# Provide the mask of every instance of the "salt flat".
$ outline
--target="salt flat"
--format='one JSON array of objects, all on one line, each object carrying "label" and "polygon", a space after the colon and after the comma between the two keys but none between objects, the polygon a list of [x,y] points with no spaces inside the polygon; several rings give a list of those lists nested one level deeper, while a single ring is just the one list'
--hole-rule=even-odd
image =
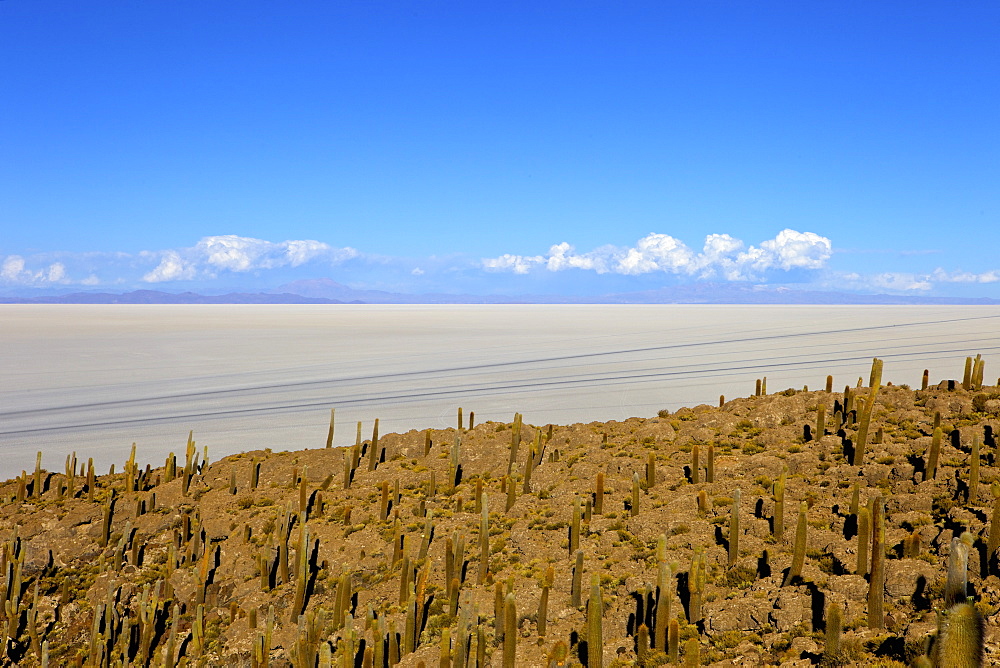
[{"label": "salt flat", "polygon": [[200,446],[208,444],[212,460],[241,450],[323,447],[331,406],[337,409],[336,445],[354,443],[356,421],[362,421],[366,439],[377,416],[382,432],[455,426],[457,406],[476,413],[476,421],[510,421],[517,410],[532,424],[603,421],[655,415],[656,411],[751,394],[757,377],[768,376],[768,390],[822,386],[830,373],[838,389],[867,375],[873,355],[885,359],[885,381],[918,385],[924,368],[930,369],[932,381],[961,377],[965,355],[984,354],[990,379],[990,356],[1000,345],[1000,308],[963,306],[446,305],[0,305],[0,480],[34,467],[35,451],[44,451],[43,466],[62,471],[65,455],[75,450],[82,461],[92,456],[99,471],[114,463],[119,470],[136,441],[140,463],[162,464],[169,451],[182,453],[189,428]]}]

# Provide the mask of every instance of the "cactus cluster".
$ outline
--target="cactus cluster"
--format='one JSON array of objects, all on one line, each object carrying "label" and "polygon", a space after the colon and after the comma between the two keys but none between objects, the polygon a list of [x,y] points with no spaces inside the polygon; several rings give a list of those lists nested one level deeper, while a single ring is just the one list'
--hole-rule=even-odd
[{"label": "cactus cluster", "polygon": [[605,425],[533,426],[517,413],[511,423],[479,422],[458,408],[455,428],[380,435],[377,419],[366,442],[359,422],[353,444],[337,445],[334,410],[314,449],[295,452],[256,451],[211,462],[189,432],[182,466],[172,453],[161,468],[139,467],[135,445],[120,472],[101,475],[71,454],[62,473],[47,471],[40,452],[33,470],[0,485],[0,661],[5,665],[129,666],[437,666],[704,665],[750,656],[761,666],[813,658],[828,665],[865,664],[875,659],[938,666],[976,666],[996,658],[983,633],[1000,609],[1000,593],[983,583],[1000,573],[1000,457],[992,430],[1000,389],[983,386],[983,360],[969,357],[963,382],[931,386],[925,375],[921,391],[882,383],[882,361],[874,360],[868,382],[835,394],[830,376],[823,391],[768,392],[764,378],[752,397]]}]

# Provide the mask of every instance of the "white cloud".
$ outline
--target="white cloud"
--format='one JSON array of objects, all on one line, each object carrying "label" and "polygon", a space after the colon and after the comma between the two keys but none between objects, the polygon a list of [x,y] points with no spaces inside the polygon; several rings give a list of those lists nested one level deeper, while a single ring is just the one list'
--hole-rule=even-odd
[{"label": "white cloud", "polygon": [[832,244],[829,239],[813,233],[784,229],[775,238],[745,249],[744,242],[727,234],[711,234],[706,237],[702,251],[698,253],[678,239],[666,234],[651,233],[636,242],[635,246],[626,248],[606,246],[584,253],[577,253],[572,245],[565,242],[551,246],[546,256],[524,256],[507,254],[482,260],[482,266],[489,271],[509,271],[523,275],[540,266],[551,272],[569,269],[591,270],[599,273],[612,272],[625,275],[635,275],[660,272],[709,278],[719,274],[728,280],[754,280],[762,278],[769,271],[813,270],[824,268],[832,253]]},{"label": "white cloud", "polygon": [[488,271],[511,271],[516,274],[526,274],[535,266],[542,264],[546,260],[541,256],[531,256],[529,257],[509,254],[505,254],[499,257],[483,260],[483,267]]},{"label": "white cloud", "polygon": [[0,277],[6,282],[14,283],[19,282],[19,278],[24,271],[25,262],[23,258],[19,256],[14,255],[6,258],[0,268]]},{"label": "white cloud", "polygon": [[887,272],[874,275],[869,278],[869,282],[875,287],[894,291],[923,291],[930,290],[933,286],[928,277],[910,273],[892,272]]},{"label": "white cloud", "polygon": [[142,280],[146,282],[160,282],[182,280],[193,280],[197,274],[195,267],[190,263],[185,261],[176,251],[165,251],[159,264],[154,270],[143,276]]},{"label": "white cloud", "polygon": [[18,255],[11,255],[4,259],[0,267],[0,281],[7,284],[26,285],[66,284],[71,282],[67,276],[65,265],[60,262],[54,262],[43,268],[36,270],[28,269],[25,259]]},{"label": "white cloud", "polygon": [[980,273],[964,272],[960,271],[954,272],[947,272],[941,268],[937,268],[929,275],[933,280],[939,282],[964,283],[992,283],[1000,281],[1000,270],[993,270]]},{"label": "white cloud", "polygon": [[617,273],[634,275],[658,271],[691,274],[697,269],[696,254],[681,241],[665,234],[652,233],[638,241],[634,248],[629,248],[618,261],[615,267]]},{"label": "white cloud", "polygon": [[239,273],[280,268],[288,266],[295,267],[314,261],[325,261],[335,265],[360,255],[358,251],[350,247],[336,248],[325,243],[313,240],[291,240],[277,243],[259,239],[234,235],[205,236],[191,248],[141,253],[141,257],[160,257],[159,265],[142,278],[147,282],[160,282],[178,280],[193,280],[199,277],[214,277],[216,271],[227,271]]}]

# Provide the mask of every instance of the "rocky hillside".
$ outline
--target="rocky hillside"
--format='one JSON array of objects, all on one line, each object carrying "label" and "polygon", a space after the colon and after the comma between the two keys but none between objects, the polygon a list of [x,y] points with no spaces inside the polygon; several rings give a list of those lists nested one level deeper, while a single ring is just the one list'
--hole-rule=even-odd
[{"label": "rocky hillside", "polygon": [[[1000,570],[992,550],[1000,539],[1000,455],[992,432],[1000,410],[1000,389],[982,385],[981,362],[971,360],[964,382],[947,381],[919,390],[878,381],[851,384],[846,392],[789,389],[622,421],[561,426],[462,422],[459,429],[371,435],[350,448],[321,447],[297,452],[249,452],[208,463],[201,443],[180,440],[179,456],[154,469],[132,459],[116,471],[96,473],[84,462],[70,461],[57,472],[42,466],[0,486],[1,596],[4,665],[419,666],[652,666],[678,662],[688,665],[906,665],[953,648],[950,635],[965,619],[986,621],[985,663],[997,664],[1000,646],[991,634],[1000,608]],[[935,646],[928,649],[946,609]]]}]

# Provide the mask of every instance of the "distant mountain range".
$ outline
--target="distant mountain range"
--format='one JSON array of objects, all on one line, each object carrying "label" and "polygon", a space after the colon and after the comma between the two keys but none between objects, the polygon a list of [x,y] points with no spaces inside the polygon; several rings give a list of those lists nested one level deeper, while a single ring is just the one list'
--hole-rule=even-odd
[{"label": "distant mountain range", "polygon": [[375,290],[355,289],[326,278],[294,281],[267,292],[235,292],[222,295],[205,295],[191,292],[175,293],[151,290],[139,290],[121,293],[99,292],[84,292],[26,297],[0,297],[0,304],[342,304],[531,304],[803,304],[826,305],[846,304],[895,305],[999,305],[1000,300],[985,298],[967,298],[860,294],[801,290],[778,287],[709,283],[698,283],[644,291],[581,297],[544,295],[492,296],[441,293],[409,294]]}]

